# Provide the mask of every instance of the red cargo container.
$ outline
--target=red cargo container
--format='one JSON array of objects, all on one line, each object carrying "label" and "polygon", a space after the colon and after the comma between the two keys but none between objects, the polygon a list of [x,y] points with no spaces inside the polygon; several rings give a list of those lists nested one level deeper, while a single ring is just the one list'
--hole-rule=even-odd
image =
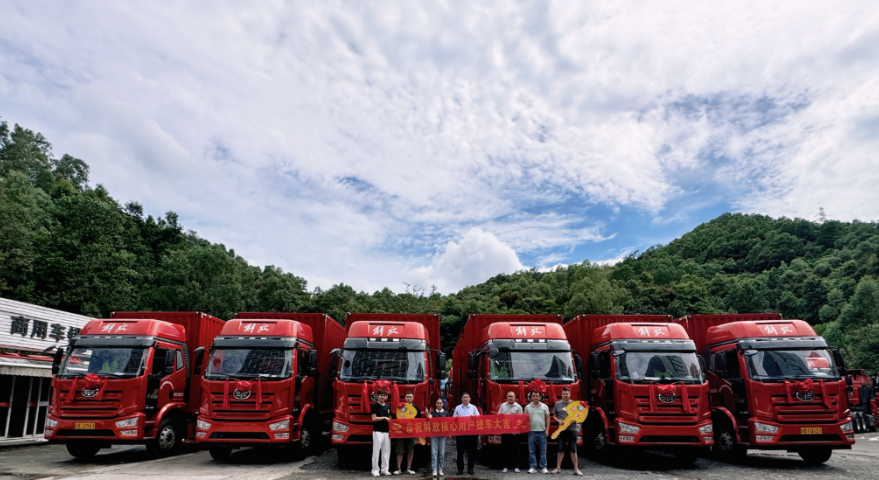
[{"label": "red cargo container", "polygon": [[194,439],[194,426],[199,397],[200,354],[192,358],[192,353],[208,345],[224,324],[222,320],[200,312],[113,312],[110,319],[90,321],[71,342],[65,359],[61,349],[55,360],[53,386],[54,392],[47,417],[46,438],[53,443],[64,443],[72,455],[82,458],[94,456],[100,448],[116,444],[147,444],[154,455],[165,456],[174,453],[182,443],[191,443]]}]

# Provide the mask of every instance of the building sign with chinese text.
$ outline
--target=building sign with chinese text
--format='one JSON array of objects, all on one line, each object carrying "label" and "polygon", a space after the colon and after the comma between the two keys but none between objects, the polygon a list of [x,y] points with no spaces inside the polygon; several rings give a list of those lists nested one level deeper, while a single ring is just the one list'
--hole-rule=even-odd
[{"label": "building sign with chinese text", "polygon": [[87,317],[16,301],[0,298],[0,347],[21,350],[40,352],[52,347],[62,347],[67,345],[68,341],[78,335],[80,330],[92,319]]}]

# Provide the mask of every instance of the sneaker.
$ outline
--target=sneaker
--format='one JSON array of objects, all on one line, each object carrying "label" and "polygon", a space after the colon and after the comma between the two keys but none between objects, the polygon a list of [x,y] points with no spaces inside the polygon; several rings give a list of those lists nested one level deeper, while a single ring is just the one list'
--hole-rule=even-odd
[{"label": "sneaker", "polygon": [[381,475],[390,476],[391,474],[391,472],[387,471],[385,471],[381,473],[383,474]]},{"label": "sneaker", "polygon": [[521,472],[519,471],[521,470],[517,467],[518,468],[514,468],[514,472],[517,473]]},{"label": "sneaker", "polygon": [[378,477],[381,475],[378,473],[372,473],[372,476],[374,477]]},{"label": "sneaker", "polygon": [[502,473],[508,473],[508,469],[507,468],[503,468]]},{"label": "sneaker", "polygon": [[401,470],[397,470],[393,472],[393,475],[399,475],[401,474]]},{"label": "sneaker", "polygon": [[444,476],[443,470],[439,470],[439,476]]},{"label": "sneaker", "polygon": [[463,475],[463,470],[458,470],[456,473],[456,475]]},{"label": "sneaker", "polygon": [[434,477],[438,476],[438,474],[437,470],[433,470],[432,472],[432,476]]},{"label": "sneaker", "polygon": [[580,470],[575,468],[575,475],[581,476],[583,475],[581,471]]},{"label": "sneaker", "polygon": [[411,475],[415,475],[416,473],[416,472],[410,469],[407,469],[406,473]]},{"label": "sneaker", "polygon": [[561,471],[557,468],[554,469],[549,473],[554,474],[559,474],[560,472]]},{"label": "sneaker", "polygon": [[547,468],[543,468],[542,470],[541,468],[541,473],[544,474],[549,474],[549,470],[548,472]]},{"label": "sneaker", "polygon": [[527,473],[532,474],[536,472],[536,469],[534,468],[530,468],[527,472]]}]

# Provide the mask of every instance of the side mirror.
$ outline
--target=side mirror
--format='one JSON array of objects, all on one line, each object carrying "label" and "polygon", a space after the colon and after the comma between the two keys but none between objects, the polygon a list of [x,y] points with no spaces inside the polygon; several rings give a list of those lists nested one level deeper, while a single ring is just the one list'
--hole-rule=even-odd
[{"label": "side mirror", "polygon": [[58,348],[55,353],[53,358],[52,369],[52,374],[57,375],[60,371],[61,363],[63,360],[64,354],[65,352],[63,348]]},{"label": "side mirror", "polygon": [[699,355],[698,358],[701,370],[702,370],[703,378],[704,379],[705,372],[707,372],[707,368],[706,364],[705,359],[703,356]]},{"label": "side mirror", "polygon": [[205,347],[200,347],[195,350],[194,355],[193,370],[192,374],[194,378],[202,375],[202,364],[204,359],[205,353]]},{"label": "side mirror", "polygon": [[317,364],[317,351],[312,349],[309,353],[309,359],[308,357],[309,365],[310,367],[316,369],[318,365]]},{"label": "side mirror", "polygon": [[611,367],[610,356],[609,352],[605,350],[599,353],[599,378],[609,378],[611,374]]},{"label": "side mirror", "polygon": [[590,359],[590,366],[589,364],[590,375],[594,378],[600,378],[600,372],[599,365],[600,361],[599,354],[600,353],[596,352],[591,354]]},{"label": "side mirror", "polygon": [[488,356],[493,359],[497,357],[499,353],[499,350],[496,348],[489,348],[487,351]]},{"label": "side mirror", "polygon": [[851,375],[846,375],[844,376],[846,384],[848,387],[852,387],[853,383],[853,379]]},{"label": "side mirror", "polygon": [[575,368],[579,377],[582,378],[583,376],[583,366],[582,359],[579,354],[574,353],[576,354],[573,355]]},{"label": "side mirror", "polygon": [[436,356],[436,362],[437,378],[441,379],[448,378],[445,375],[446,355],[440,351]]},{"label": "side mirror", "polygon": [[168,352],[165,359],[164,372],[164,376],[170,375],[170,374],[174,373],[175,369],[175,360],[177,353],[176,349]]},{"label": "side mirror", "polygon": [[838,374],[842,377],[847,375],[847,371],[843,355],[839,350],[839,349],[834,347],[830,349],[832,353],[834,361],[836,364]]},{"label": "side mirror", "polygon": [[478,353],[476,352],[470,352],[468,358],[468,369],[472,371],[474,371],[478,369],[478,363],[477,359]]},{"label": "side mirror", "polygon": [[337,372],[338,366],[338,361],[341,354],[339,349],[333,349],[330,354],[331,355],[330,360],[330,367],[333,376]]}]

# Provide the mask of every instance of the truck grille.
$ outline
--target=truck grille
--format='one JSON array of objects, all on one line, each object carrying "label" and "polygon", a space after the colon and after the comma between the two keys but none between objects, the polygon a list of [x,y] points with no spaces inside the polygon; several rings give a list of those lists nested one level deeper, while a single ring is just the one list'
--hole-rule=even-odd
[{"label": "truck grille", "polygon": [[266,392],[262,393],[262,401],[257,409],[256,404],[256,395],[251,395],[251,397],[245,400],[238,400],[231,397],[228,402],[229,409],[223,408],[223,393],[211,392],[213,418],[220,420],[224,418],[233,419],[238,419],[242,418],[258,420],[267,418],[270,413],[274,397],[274,393]]},{"label": "truck grille", "polygon": [[114,418],[120,406],[122,391],[105,391],[102,400],[82,397],[78,391],[72,403],[64,403],[70,390],[62,390],[60,396],[61,400],[60,405],[60,414],[62,418],[67,417]]},{"label": "truck grille", "polygon": [[697,422],[700,403],[700,398],[694,394],[689,397],[690,409],[690,413],[684,412],[684,406],[682,397],[679,394],[672,403],[665,403],[656,399],[654,404],[656,408],[651,412],[650,400],[648,396],[635,396],[636,408],[636,412],[639,416],[641,422],[649,424],[688,424]]},{"label": "truck grille", "polygon": [[804,421],[819,422],[834,422],[837,418],[837,405],[838,399],[836,394],[832,393],[828,394],[832,408],[828,409],[825,405],[824,400],[819,390],[814,395],[813,399],[807,402],[800,401],[793,397],[793,402],[789,403],[786,395],[771,395],[772,404],[777,416],[778,421],[782,423],[799,423]]}]

